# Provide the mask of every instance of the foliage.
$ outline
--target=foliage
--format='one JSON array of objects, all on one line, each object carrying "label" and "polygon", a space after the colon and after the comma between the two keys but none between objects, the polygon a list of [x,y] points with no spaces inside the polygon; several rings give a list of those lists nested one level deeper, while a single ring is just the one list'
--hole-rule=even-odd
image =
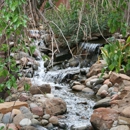
[{"label": "foliage", "polygon": [[107,69],[111,71],[113,71],[113,70],[117,72],[119,72],[122,68],[125,71],[130,70],[130,38],[129,36],[127,40],[124,44],[117,41],[114,43],[110,43],[106,45],[102,48],[101,49],[103,59],[106,61],[107,65]]},{"label": "foliage", "polygon": [[107,23],[111,33],[113,33],[117,31],[124,35],[125,36],[127,32],[129,27],[128,26],[128,22],[130,21],[127,21],[127,17],[128,17],[130,16],[126,16],[126,12],[128,11],[124,11],[128,9],[129,10],[128,8],[129,0],[117,0],[119,1],[111,0],[102,0],[102,6],[106,8],[106,11],[108,8],[108,21]]},{"label": "foliage", "polygon": [[[1,47],[0,50],[1,51],[5,52],[7,54],[7,58],[6,59],[0,58],[0,77],[5,77],[7,81],[0,84],[0,91],[4,91],[2,90],[6,88],[10,89],[12,87],[16,88],[17,87],[16,82],[16,78],[15,74],[17,74],[18,70],[18,69],[16,66],[16,62],[9,54],[10,52],[14,52],[18,51],[21,47],[22,44],[23,46],[24,28],[26,27],[27,23],[27,17],[24,13],[23,6],[26,2],[26,0],[14,0],[12,1],[8,0],[4,0],[4,5],[1,9],[0,14],[0,36],[5,36],[5,41],[3,42]],[[15,44],[15,46],[11,48],[10,49],[9,41],[11,37],[13,37]]]},{"label": "foliage", "polygon": [[[45,15],[46,18],[50,21],[54,21],[59,27],[62,31],[63,33],[66,37],[70,44],[73,43],[79,43],[77,42],[84,40],[82,39],[87,40],[88,37],[91,38],[91,34],[98,32],[99,32],[99,28],[98,30],[99,26],[102,32],[103,31],[107,29],[107,15],[102,14],[106,11],[99,5],[101,4],[100,1],[97,1],[93,3],[92,1],[88,1],[86,2],[82,0],[83,1],[75,0],[69,0],[71,9],[67,9],[62,3],[57,9],[54,8],[50,10],[46,10]],[[60,32],[55,25],[51,24],[50,24],[53,29],[55,34],[57,34],[60,38]],[[98,21],[99,23],[96,22]],[[95,3],[96,5],[94,5]],[[94,7],[96,6],[96,8]],[[48,3],[47,4],[48,6]]]}]

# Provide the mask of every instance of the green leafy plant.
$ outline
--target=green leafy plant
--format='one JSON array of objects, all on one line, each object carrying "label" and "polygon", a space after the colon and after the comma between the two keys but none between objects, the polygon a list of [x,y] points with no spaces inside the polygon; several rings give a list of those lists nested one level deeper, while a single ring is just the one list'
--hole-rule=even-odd
[{"label": "green leafy plant", "polygon": [[122,68],[125,71],[130,70],[130,37],[128,37],[127,41],[125,43],[121,43],[118,41],[117,41],[114,43],[110,43],[101,48],[101,51],[103,59],[106,61],[107,65],[107,67],[106,68],[111,71],[114,71],[119,72]]}]

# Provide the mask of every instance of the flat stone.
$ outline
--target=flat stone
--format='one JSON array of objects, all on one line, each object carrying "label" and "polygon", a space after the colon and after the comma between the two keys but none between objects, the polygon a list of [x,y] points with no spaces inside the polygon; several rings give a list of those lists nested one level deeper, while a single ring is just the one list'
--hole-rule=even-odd
[{"label": "flat stone", "polygon": [[86,87],[84,85],[76,85],[72,87],[73,90],[77,91],[81,91]]},{"label": "flat stone", "polygon": [[27,126],[31,125],[31,120],[27,118],[25,118],[23,119],[19,122],[20,127],[21,126]]},{"label": "flat stone", "polygon": [[125,117],[121,116],[119,116],[118,119],[118,124],[123,125],[130,125],[130,118]]},{"label": "flat stone", "polygon": [[5,102],[0,104],[0,112],[4,114],[8,112],[12,111],[12,109],[18,109],[22,106],[24,106],[28,107],[28,104],[25,102],[15,101],[17,102]]},{"label": "flat stone", "polygon": [[89,95],[94,95],[94,91],[91,89],[87,87],[86,87],[83,89],[81,90]]}]

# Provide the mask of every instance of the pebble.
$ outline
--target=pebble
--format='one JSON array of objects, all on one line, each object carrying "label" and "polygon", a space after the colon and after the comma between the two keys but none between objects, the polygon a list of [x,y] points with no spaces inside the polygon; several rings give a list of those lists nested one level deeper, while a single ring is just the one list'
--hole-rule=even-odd
[{"label": "pebble", "polygon": [[48,120],[42,119],[41,122],[42,125],[44,126],[48,124],[49,123]]},{"label": "pebble", "polygon": [[7,112],[9,113],[4,114],[2,121],[4,124],[12,123],[13,122],[13,118],[11,112]]},{"label": "pebble", "polygon": [[50,116],[49,122],[53,124],[54,125],[58,125],[59,122],[57,117],[56,116],[52,116],[51,118]]},{"label": "pebble", "polygon": [[48,119],[50,118],[50,115],[49,114],[45,114],[43,117],[43,119],[49,120]]},{"label": "pebble", "polygon": [[19,124],[21,126],[27,126],[31,125],[31,120],[27,118],[25,118],[21,120]]}]

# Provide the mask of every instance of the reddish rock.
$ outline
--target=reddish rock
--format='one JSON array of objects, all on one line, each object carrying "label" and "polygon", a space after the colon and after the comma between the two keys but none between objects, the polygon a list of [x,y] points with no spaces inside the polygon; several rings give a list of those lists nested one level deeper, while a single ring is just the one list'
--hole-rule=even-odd
[{"label": "reddish rock", "polygon": [[30,92],[32,95],[37,94],[41,94],[50,93],[51,91],[51,86],[48,84],[43,84],[41,85],[34,85],[30,88]]},{"label": "reddish rock", "polygon": [[91,117],[91,120],[90,121],[92,125],[94,128],[94,129],[99,130],[107,130],[111,128],[114,121],[118,119],[118,112],[115,110],[108,108],[97,108],[99,109],[95,109]]},{"label": "reddish rock", "polygon": [[46,114],[55,115],[61,114],[65,113],[67,109],[66,104],[61,98],[55,98],[51,99],[47,99],[45,102],[45,107],[46,105],[45,110],[45,112]]},{"label": "reddish rock", "polygon": [[59,122],[57,117],[56,116],[52,116],[49,120],[49,122],[55,125],[58,125]]},{"label": "reddish rock", "polygon": [[20,101],[27,101],[29,99],[29,95],[28,97],[26,93],[22,93],[19,98]]},{"label": "reddish rock", "polygon": [[99,61],[97,62],[91,66],[89,73],[88,72],[87,77],[92,77],[90,76],[96,75],[100,73],[101,73],[101,71],[105,65],[106,64],[101,61]]},{"label": "reddish rock", "polygon": [[3,113],[4,114],[8,112],[12,111],[12,109],[18,109],[22,106],[24,106],[28,107],[28,104],[25,102],[15,101],[17,102],[13,101],[15,102],[5,102],[0,104],[0,113]]},{"label": "reddish rock", "polygon": [[40,107],[32,107],[31,110],[32,113],[36,115],[41,116],[43,115],[43,109]]},{"label": "reddish rock", "polygon": [[114,85],[116,83],[121,84],[123,81],[124,80],[130,81],[130,77],[124,74],[118,74],[114,72],[113,71],[110,75],[110,80]]},{"label": "reddish rock", "polygon": [[9,124],[7,126],[8,130],[18,130],[18,129],[14,123]]},{"label": "reddish rock", "polygon": [[110,87],[112,86],[112,84],[109,79],[106,79],[103,84],[107,84],[109,88]]}]

